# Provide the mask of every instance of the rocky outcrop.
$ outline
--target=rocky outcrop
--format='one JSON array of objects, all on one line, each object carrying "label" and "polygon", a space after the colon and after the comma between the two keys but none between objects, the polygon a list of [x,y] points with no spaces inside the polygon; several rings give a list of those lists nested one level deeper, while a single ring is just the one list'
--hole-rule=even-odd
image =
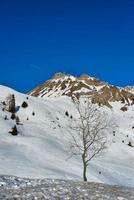
[{"label": "rocky outcrop", "polygon": [[107,99],[105,98],[101,95],[97,93],[93,95],[91,100],[93,104],[98,104],[99,106],[104,105],[110,108],[112,108],[112,107]]}]

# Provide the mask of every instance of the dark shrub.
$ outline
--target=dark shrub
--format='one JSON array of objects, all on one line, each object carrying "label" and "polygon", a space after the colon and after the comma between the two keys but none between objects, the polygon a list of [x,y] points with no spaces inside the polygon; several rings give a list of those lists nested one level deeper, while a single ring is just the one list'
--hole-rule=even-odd
[{"label": "dark shrub", "polygon": [[16,116],[16,124],[19,125],[20,124],[20,120],[18,116]]},{"label": "dark shrub", "polygon": [[131,141],[129,141],[128,146],[133,147],[134,147],[134,146],[133,146]]},{"label": "dark shrub", "polygon": [[67,110],[65,113],[66,116],[69,116],[69,114]]},{"label": "dark shrub", "polygon": [[13,112],[11,115],[11,119],[14,120],[16,119],[16,116]]},{"label": "dark shrub", "polygon": [[124,112],[128,110],[129,109],[125,106],[124,106],[119,110],[122,110]]},{"label": "dark shrub", "polygon": [[24,101],[21,106],[24,108],[27,108],[28,107],[28,103]]},{"label": "dark shrub", "polygon": [[5,101],[3,101],[2,104],[5,105],[6,105]]},{"label": "dark shrub", "polygon": [[32,115],[35,116],[35,112],[33,112]]},{"label": "dark shrub", "polygon": [[8,132],[14,136],[18,135],[18,131],[16,125],[11,129],[12,130]]},{"label": "dark shrub", "polygon": [[5,115],[4,120],[8,120],[7,115]]}]

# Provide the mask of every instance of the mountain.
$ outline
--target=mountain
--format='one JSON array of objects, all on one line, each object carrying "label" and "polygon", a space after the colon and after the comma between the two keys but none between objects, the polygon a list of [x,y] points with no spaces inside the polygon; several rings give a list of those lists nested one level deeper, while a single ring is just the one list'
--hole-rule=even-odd
[{"label": "mountain", "polygon": [[134,93],[134,86],[128,86],[124,87],[124,90],[131,93]]},{"label": "mountain", "polygon": [[134,87],[126,87],[124,88],[113,86],[105,82],[89,76],[85,74],[82,75],[78,78],[75,77],[71,75],[67,75],[62,73],[57,73],[49,80],[29,93],[31,95],[37,97],[55,97],[66,96],[79,99],[81,95],[82,96],[87,96],[92,99],[92,103],[97,103],[100,105],[105,105],[109,107],[112,107],[110,102],[115,102],[117,101],[123,103],[123,104],[132,105],[134,104]]},{"label": "mountain", "polygon": [[[53,78],[37,88],[28,94],[22,94],[10,88],[0,85],[0,157],[0,174],[32,178],[50,178],[82,180],[82,165],[81,158],[76,156],[69,159],[68,138],[69,128],[72,121],[71,115],[74,120],[78,118],[74,104],[73,98],[79,98],[80,95],[89,97],[93,100],[94,95],[102,96],[106,94],[105,104],[101,103],[101,107],[102,111],[106,111],[108,115],[112,115],[119,129],[113,133],[108,132],[110,143],[108,143],[109,147],[105,153],[91,161],[88,168],[87,175],[89,181],[99,182],[111,184],[130,186],[134,186],[134,181],[132,177],[134,176],[134,146],[134,116],[133,93],[131,89],[115,87],[109,84],[83,74],[80,78],[76,78],[70,75],[60,74],[56,74]],[[4,102],[8,94],[14,94],[17,109],[16,114],[19,118],[20,121],[17,125],[18,135],[14,136],[9,133],[11,129],[17,122],[11,117],[11,113],[4,109]],[[65,115],[68,110],[69,116]],[[27,106],[23,107],[25,101]],[[123,110],[122,107],[128,108]],[[132,145],[129,145],[130,141]]]}]

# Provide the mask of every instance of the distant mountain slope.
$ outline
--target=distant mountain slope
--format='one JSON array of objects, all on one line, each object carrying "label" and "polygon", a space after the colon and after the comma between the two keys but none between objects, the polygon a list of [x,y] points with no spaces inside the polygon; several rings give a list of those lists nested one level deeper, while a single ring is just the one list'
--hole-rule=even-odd
[{"label": "distant mountain slope", "polygon": [[61,73],[58,73],[54,75],[54,77],[32,91],[31,90],[30,95],[38,97],[53,97],[68,96],[72,98],[78,98],[81,96],[87,96],[92,99],[93,104],[94,103],[98,103],[100,105],[105,105],[109,107],[111,107],[111,102],[115,102],[116,101],[121,102],[128,105],[134,104],[134,92],[131,91],[134,91],[133,87],[125,88],[121,88],[113,86],[103,81],[101,81],[95,78],[93,78],[87,75],[82,75],[78,78],[75,77],[70,75],[66,75]]}]

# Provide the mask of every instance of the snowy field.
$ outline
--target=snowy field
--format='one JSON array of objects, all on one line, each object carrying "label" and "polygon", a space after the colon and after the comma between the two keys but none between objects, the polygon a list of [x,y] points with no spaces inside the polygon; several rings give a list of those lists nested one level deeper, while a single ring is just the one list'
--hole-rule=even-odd
[{"label": "snowy field", "polygon": [[[29,178],[48,178],[57,179],[82,180],[82,163],[80,157],[74,157],[68,160],[68,127],[72,120],[64,114],[68,110],[69,115],[75,117],[76,113],[73,103],[68,97],[52,98],[45,98],[43,99],[21,94],[9,88],[0,85],[0,102],[4,101],[9,93],[15,93],[16,104],[19,108],[17,114],[20,118],[20,122],[24,125],[18,125],[19,135],[13,137],[9,132],[16,122],[11,119],[11,113],[6,111],[2,111],[3,105],[0,105],[0,175],[12,175]],[[123,106],[119,103],[113,103],[113,109],[105,108],[111,115],[112,113],[119,128],[115,135],[108,136],[112,139],[108,149],[102,156],[91,161],[88,170],[88,181],[99,182],[114,185],[121,185],[133,187],[134,185],[134,147],[128,146],[129,141],[133,142],[134,138],[134,129],[131,128],[134,126],[134,106],[130,106],[128,112],[123,112],[119,109]],[[24,100],[28,103],[28,108],[22,108],[21,105]],[[7,114],[8,120],[3,119]],[[33,112],[36,114],[33,116]]]}]

